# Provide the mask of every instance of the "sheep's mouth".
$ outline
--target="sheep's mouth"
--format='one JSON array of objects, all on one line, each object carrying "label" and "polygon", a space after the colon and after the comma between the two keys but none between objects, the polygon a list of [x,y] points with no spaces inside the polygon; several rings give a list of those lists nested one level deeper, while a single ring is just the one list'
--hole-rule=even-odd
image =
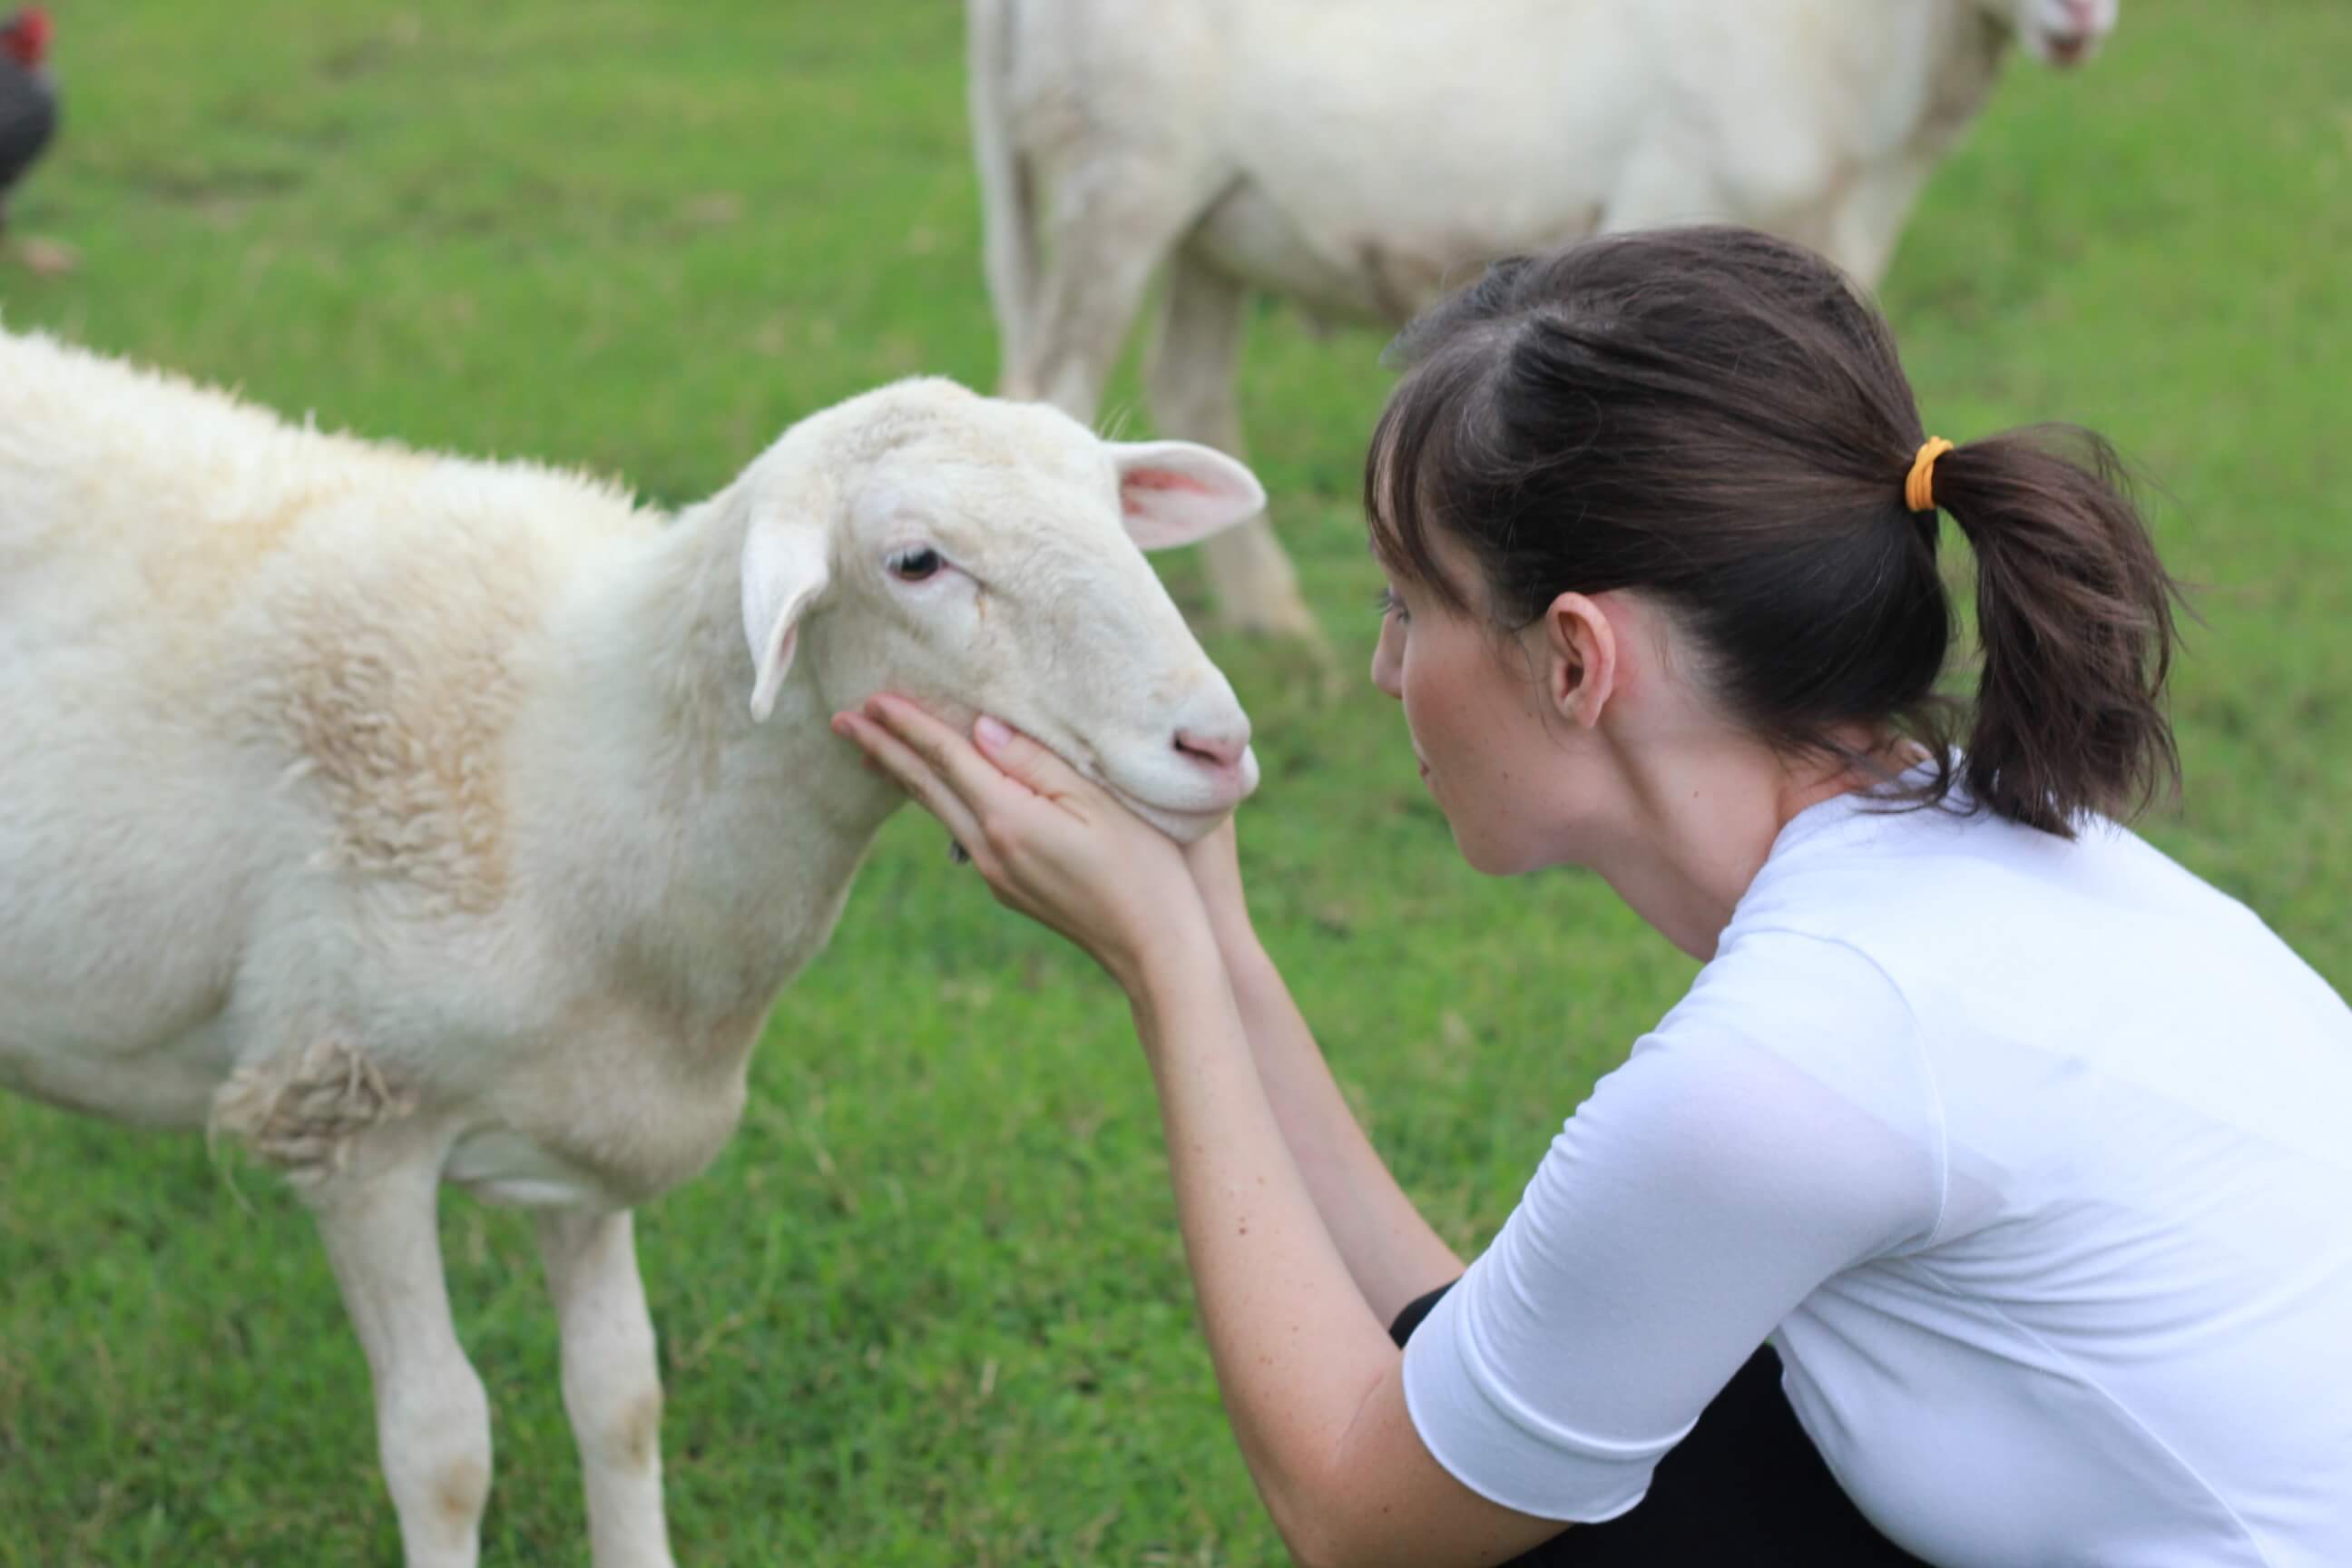
[{"label": "sheep's mouth", "polygon": [[1192,842],[1204,837],[1233,812],[1239,800],[1216,807],[1179,806],[1150,799],[1113,782],[1097,769],[1084,769],[1088,777],[1129,810],[1182,844]]},{"label": "sheep's mouth", "polygon": [[1084,740],[1075,739],[1066,747],[1053,747],[1082,776],[1120,803],[1124,807],[1185,842],[1202,836],[1230,814],[1239,799],[1218,806],[1179,805],[1155,800],[1125,786],[1112,777],[1099,752]]},{"label": "sheep's mouth", "polygon": [[2053,33],[2043,34],[2043,47],[2048,58],[2053,65],[2062,68],[2073,68],[2087,60],[2095,48],[2097,38],[2091,33]]},{"label": "sheep's mouth", "polygon": [[1147,799],[1103,780],[1103,786],[1124,805],[1139,814],[1180,820],[1187,824],[1206,826],[1213,825],[1231,812],[1232,806],[1211,808],[1175,806]]}]

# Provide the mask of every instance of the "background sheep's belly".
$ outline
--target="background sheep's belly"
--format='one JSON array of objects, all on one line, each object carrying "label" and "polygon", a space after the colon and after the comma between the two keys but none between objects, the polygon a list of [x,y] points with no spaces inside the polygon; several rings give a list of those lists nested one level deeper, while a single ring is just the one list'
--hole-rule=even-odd
[{"label": "background sheep's belly", "polygon": [[1393,316],[1360,257],[1319,247],[1260,185],[1245,183],[1234,188],[1204,216],[1192,240],[1195,247],[1225,272],[1257,288],[1286,296],[1315,315],[1370,324],[1383,323]]},{"label": "background sheep's belly", "polygon": [[1449,209],[1412,217],[1367,199],[1361,207],[1325,192],[1318,201],[1286,202],[1265,185],[1246,180],[1229,192],[1203,218],[1192,244],[1234,278],[1292,299],[1314,314],[1376,325],[1397,326],[1450,289],[1476,279],[1490,258],[1584,237],[1597,226],[1601,213],[1598,202],[1564,199],[1555,204],[1514,192],[1481,205],[1465,198]]}]

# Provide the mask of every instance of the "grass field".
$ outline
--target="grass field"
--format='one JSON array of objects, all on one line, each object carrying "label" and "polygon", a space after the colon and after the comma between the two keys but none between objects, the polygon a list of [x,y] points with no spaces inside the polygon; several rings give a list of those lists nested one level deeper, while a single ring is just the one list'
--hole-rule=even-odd
[{"label": "grass field", "polygon": [[[296,0],[62,2],[58,61],[70,101],[66,137],[16,205],[19,227],[78,244],[83,268],[61,282],[0,269],[5,320],[171,364],[360,433],[610,469],[666,501],[708,493],[799,414],[901,373],[993,376],[961,99],[960,9],[940,0],[736,0],[686,8],[582,0],[329,7]],[[712,1171],[639,1218],[670,1399],[664,1437],[678,1555],[690,1564],[1258,1563],[1281,1558],[1221,1418],[1174,1233],[1150,1089],[1116,993],[1067,949],[1000,912],[911,812],[887,829],[829,952],[778,1008],[741,1131]],[[2155,524],[2205,616],[2178,679],[2186,804],[2147,831],[2194,869],[2252,902],[2338,987],[2352,987],[2352,9],[2338,0],[2131,0],[2107,58],[2070,79],[2020,67],[1912,226],[1885,295],[1933,428],[1957,437],[2048,416],[2106,428],[2162,487]],[[195,1137],[148,1135],[0,1100],[0,1565],[397,1563],[361,1360],[306,1216],[259,1171],[223,1175]],[[1380,1144],[1449,1237],[1475,1248],[1501,1220],[1559,1120],[1675,996],[1692,968],[1582,876],[1489,883],[1465,870],[1417,784],[1392,708],[1365,687],[1328,708],[1307,701],[1281,653],[1214,643],[1257,721],[1267,779],[1243,827],[1259,920]],[[1315,601],[1352,668],[1370,649],[1373,578],[1352,504],[1361,440],[1386,385],[1369,335],[1318,340],[1270,307],[1255,324],[1244,395],[1255,458]],[[492,1395],[499,1477],[484,1530],[488,1563],[583,1562],[585,1528],[532,1247],[518,1218],[453,1199],[443,1221],[461,1329]]]}]

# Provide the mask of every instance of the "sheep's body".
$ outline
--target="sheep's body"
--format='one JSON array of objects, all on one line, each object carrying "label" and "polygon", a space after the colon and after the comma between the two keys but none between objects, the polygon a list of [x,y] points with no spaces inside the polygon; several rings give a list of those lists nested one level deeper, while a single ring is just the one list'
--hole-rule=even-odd
[{"label": "sheep's body", "polygon": [[[595,653],[565,635],[608,597],[649,585],[635,568],[663,552],[666,520],[577,475],[426,457],[293,427],[220,395],[29,338],[0,338],[0,700],[15,734],[0,765],[0,858],[13,889],[46,892],[0,900],[0,1081],[91,1111],[145,1121],[205,1122],[224,1083],[243,1073],[221,1112],[283,1162],[335,1154],[272,1107],[318,1047],[351,1040],[392,1089],[453,1115],[450,1173],[497,1196],[625,1205],[676,1184],[714,1155],[740,1108],[745,1061],[767,1002],[830,931],[862,843],[805,843],[776,897],[738,910],[750,926],[712,937],[734,984],[714,982],[709,964],[622,961],[678,929],[659,888],[697,793],[681,734],[668,792],[583,768],[539,672]],[[609,869],[625,845],[632,875]]]},{"label": "sheep's body", "polygon": [[[1403,0],[1201,0],[1169,7],[1122,0],[971,0],[971,101],[1005,389],[1090,417],[1150,275],[1169,260],[1168,300],[1147,377],[1155,419],[1166,431],[1239,451],[1232,386],[1247,289],[1284,294],[1317,316],[1396,325],[1498,256],[1549,248],[1597,233],[1695,220],[1741,222],[1807,243],[1874,284],[1926,177],[1986,102],[2012,36],[2021,26],[2041,54],[2061,37],[2080,58],[2113,22],[2113,0],[1627,0],[1609,5],[1523,0],[1456,7]],[[1312,626],[1278,547],[1260,521],[1213,543],[1207,563],[1224,613],[1244,626],[1297,633]]]},{"label": "sheep's body", "polygon": [[[470,1564],[490,1470],[486,1399],[451,1327],[432,1215],[443,1181],[534,1208],[563,1336],[565,1401],[580,1440],[598,1568],[667,1563],[656,1432],[661,1396],[626,1210],[706,1165],[740,1117],[749,1057],[773,997],[826,941],[871,836],[902,797],[826,729],[828,715],[887,686],[964,713],[983,707],[1061,749],[1171,831],[1201,832],[1255,781],[1244,718],[1121,526],[1181,543],[1263,503],[1245,471],[1197,447],[1104,444],[1054,410],[981,399],[942,382],[903,383],[804,419],[718,496],[670,520],[581,476],[425,455],[295,427],[220,395],[31,337],[0,338],[0,1086],[118,1119],[225,1130],[295,1178],[313,1207],[374,1377],[383,1462],[413,1568]],[[887,568],[913,541],[955,564],[901,582]]]}]

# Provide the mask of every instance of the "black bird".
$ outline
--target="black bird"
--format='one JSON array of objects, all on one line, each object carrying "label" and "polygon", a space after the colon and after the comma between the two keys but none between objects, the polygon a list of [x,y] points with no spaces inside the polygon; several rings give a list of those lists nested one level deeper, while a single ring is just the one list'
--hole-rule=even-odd
[{"label": "black bird", "polygon": [[[58,97],[45,64],[54,26],[48,14],[37,5],[18,11],[0,31],[0,237],[5,237],[6,205],[13,189],[52,141],[58,120]],[[58,246],[26,245],[26,259],[38,270],[58,270],[70,265],[70,253]]]}]

